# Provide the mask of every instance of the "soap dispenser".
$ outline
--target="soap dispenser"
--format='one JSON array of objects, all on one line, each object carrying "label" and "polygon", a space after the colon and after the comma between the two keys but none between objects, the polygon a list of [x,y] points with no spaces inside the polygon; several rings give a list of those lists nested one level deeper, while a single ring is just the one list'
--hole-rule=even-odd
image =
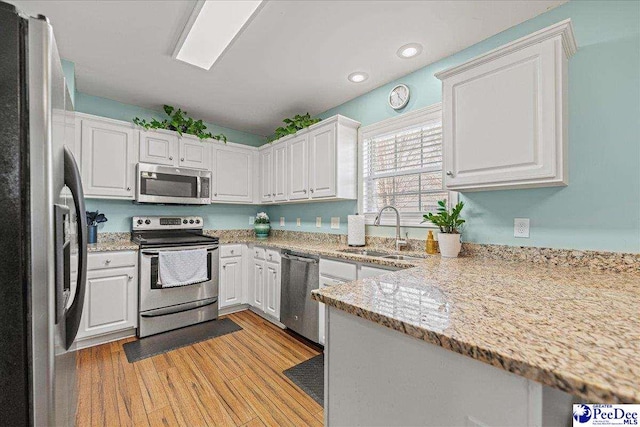
[{"label": "soap dispenser", "polygon": [[428,230],[428,236],[426,241],[426,245],[425,249],[428,254],[437,254],[438,252],[438,246],[437,242],[434,238],[432,230]]}]

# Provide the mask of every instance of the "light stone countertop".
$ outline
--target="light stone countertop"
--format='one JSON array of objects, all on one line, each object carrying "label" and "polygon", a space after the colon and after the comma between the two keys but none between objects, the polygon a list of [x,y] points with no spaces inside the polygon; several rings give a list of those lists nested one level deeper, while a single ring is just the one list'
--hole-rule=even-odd
[{"label": "light stone countertop", "polygon": [[[319,240],[273,237],[263,240],[240,233],[222,233],[220,244],[244,243],[396,268],[402,270],[313,291],[312,298],[323,303],[414,337],[594,402],[604,403],[627,402],[640,403],[640,273],[599,271],[583,267],[571,267],[494,259],[479,256],[445,259],[420,252],[402,251],[403,254],[422,257],[414,261],[400,261],[340,252],[348,246],[331,239]],[[117,239],[95,245],[90,251],[136,250],[137,246],[128,240]]]}]

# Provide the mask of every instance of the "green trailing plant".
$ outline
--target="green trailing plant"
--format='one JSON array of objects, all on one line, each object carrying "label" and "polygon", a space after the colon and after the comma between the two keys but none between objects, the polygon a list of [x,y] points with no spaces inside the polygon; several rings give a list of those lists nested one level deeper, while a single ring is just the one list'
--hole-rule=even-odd
[{"label": "green trailing plant", "polygon": [[296,115],[292,118],[286,118],[282,121],[285,125],[278,128],[274,132],[274,137],[269,140],[274,141],[287,135],[294,134],[298,131],[321,121],[321,118],[312,118],[308,112],[304,115]]},{"label": "green trailing plant", "polygon": [[461,201],[454,206],[450,211],[447,208],[447,200],[445,199],[438,202],[437,214],[429,213],[423,216],[424,220],[421,222],[425,222],[429,221],[438,226],[442,233],[455,234],[459,234],[459,229],[465,222],[465,220],[460,218],[461,211],[465,204]]},{"label": "green trailing plant", "polygon": [[154,118],[149,121],[135,117],[133,123],[147,129],[163,129],[175,131],[181,135],[184,133],[196,136],[201,139],[212,138],[227,143],[227,137],[223,134],[214,135],[210,132],[206,132],[207,127],[202,120],[195,120],[187,116],[187,112],[165,104],[163,108],[168,118],[161,121]]}]

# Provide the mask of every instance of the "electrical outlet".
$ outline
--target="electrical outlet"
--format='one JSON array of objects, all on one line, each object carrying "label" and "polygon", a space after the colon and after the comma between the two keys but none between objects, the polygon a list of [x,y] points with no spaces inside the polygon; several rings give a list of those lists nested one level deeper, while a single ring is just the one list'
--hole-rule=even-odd
[{"label": "electrical outlet", "polygon": [[331,217],[331,229],[339,229],[340,227],[340,217]]},{"label": "electrical outlet", "polygon": [[519,238],[530,238],[530,218],[514,218],[514,237]]},{"label": "electrical outlet", "polygon": [[283,227],[285,226],[285,217],[280,217],[280,226]]},{"label": "electrical outlet", "polygon": [[297,227],[301,227],[301,218],[296,218],[296,225]]},{"label": "electrical outlet", "polygon": [[317,228],[321,228],[322,226],[322,217],[316,217],[316,226]]},{"label": "electrical outlet", "polygon": [[254,216],[250,216],[249,219],[249,225],[254,225],[255,221],[255,217]]}]

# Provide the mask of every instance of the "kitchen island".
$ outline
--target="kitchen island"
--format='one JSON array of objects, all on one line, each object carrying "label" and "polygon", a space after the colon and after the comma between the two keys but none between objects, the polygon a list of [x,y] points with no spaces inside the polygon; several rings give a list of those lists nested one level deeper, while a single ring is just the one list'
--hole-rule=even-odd
[{"label": "kitchen island", "polygon": [[431,256],[412,268],[314,291],[312,297],[326,304],[327,344],[325,350],[325,419],[328,425],[565,425],[571,421],[571,402],[578,401],[598,403],[640,402],[640,275],[636,273],[617,273],[480,258],[445,259]]}]

